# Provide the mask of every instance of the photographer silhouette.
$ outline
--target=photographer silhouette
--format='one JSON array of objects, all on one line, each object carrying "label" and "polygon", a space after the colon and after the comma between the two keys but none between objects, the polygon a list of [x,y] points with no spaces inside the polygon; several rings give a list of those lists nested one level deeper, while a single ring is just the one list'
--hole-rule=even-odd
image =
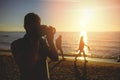
[{"label": "photographer silhouette", "polygon": [[[13,54],[15,60],[19,67],[20,71],[20,80],[50,80],[48,66],[47,57],[49,57],[52,61],[56,61],[58,60],[58,56],[57,51],[54,45],[53,38],[54,40],[55,28],[51,27],[49,27],[41,25],[41,20],[39,16],[37,14],[33,13],[29,13],[25,16],[24,21],[24,27],[26,31],[26,33],[24,37],[14,41],[11,45],[11,50]],[[43,38],[44,35],[46,35],[46,38]]]}]

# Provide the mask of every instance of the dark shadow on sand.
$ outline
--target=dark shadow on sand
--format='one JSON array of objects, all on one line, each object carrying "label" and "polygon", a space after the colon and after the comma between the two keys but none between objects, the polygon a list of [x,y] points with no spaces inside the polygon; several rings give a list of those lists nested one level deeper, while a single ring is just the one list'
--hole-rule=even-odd
[{"label": "dark shadow on sand", "polygon": [[79,67],[77,65],[77,61],[74,61],[74,68],[76,80],[87,80],[87,61],[84,61],[83,65],[82,72],[80,72]]},{"label": "dark shadow on sand", "polygon": [[74,69],[76,80],[83,80],[81,78],[81,74],[77,65],[76,61],[74,61]]},{"label": "dark shadow on sand", "polygon": [[82,75],[83,80],[87,80],[87,63],[86,60],[83,64],[83,77]]},{"label": "dark shadow on sand", "polygon": [[[55,65],[54,65],[50,68],[50,72],[51,71],[60,64],[63,60],[58,61]],[[50,60],[49,65],[51,62]]]}]

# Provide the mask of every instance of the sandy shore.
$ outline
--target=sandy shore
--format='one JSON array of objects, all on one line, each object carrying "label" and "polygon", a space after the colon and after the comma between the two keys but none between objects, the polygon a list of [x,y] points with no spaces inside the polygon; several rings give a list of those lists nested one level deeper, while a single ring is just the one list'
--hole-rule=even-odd
[{"label": "sandy shore", "polygon": [[[89,61],[89,59],[87,63],[83,62],[85,61],[79,60],[76,62],[75,62],[72,60],[66,58],[66,60],[62,61],[53,62],[49,63],[51,78],[54,80],[84,80],[82,79],[89,80],[120,80],[120,64],[115,64],[111,63],[101,62]],[[9,53],[11,52],[1,52],[0,53],[1,54],[0,57],[0,80],[19,80],[19,73],[20,75],[18,67],[15,62],[13,58]],[[6,53],[6,55],[4,55],[4,53]],[[8,56],[7,54],[8,54],[9,54]]]}]

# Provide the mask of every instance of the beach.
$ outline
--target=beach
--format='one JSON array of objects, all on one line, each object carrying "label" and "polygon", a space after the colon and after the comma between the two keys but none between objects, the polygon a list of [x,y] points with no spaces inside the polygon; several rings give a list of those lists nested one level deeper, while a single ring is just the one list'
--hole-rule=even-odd
[{"label": "beach", "polygon": [[[100,62],[92,61],[88,60],[88,62],[84,62],[84,60],[79,60],[76,62],[74,62],[74,59],[70,59],[66,57],[65,61],[60,59],[59,61],[55,62],[51,62],[49,63],[50,75],[52,80],[119,80],[120,78],[120,64],[110,63],[104,62]],[[19,80],[19,75],[20,75],[18,66],[17,65],[14,60],[12,55],[11,52],[7,51],[9,52],[2,52],[1,50],[0,55],[0,80]]]}]

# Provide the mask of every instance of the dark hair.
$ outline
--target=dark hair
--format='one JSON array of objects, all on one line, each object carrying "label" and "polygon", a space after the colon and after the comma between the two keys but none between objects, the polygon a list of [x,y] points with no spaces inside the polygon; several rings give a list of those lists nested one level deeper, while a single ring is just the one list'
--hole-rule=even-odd
[{"label": "dark hair", "polygon": [[37,14],[33,13],[28,13],[24,18],[24,27],[26,31],[30,31],[28,30],[32,28],[30,28],[32,23],[37,23],[37,22],[41,23],[41,19],[40,18]]}]

